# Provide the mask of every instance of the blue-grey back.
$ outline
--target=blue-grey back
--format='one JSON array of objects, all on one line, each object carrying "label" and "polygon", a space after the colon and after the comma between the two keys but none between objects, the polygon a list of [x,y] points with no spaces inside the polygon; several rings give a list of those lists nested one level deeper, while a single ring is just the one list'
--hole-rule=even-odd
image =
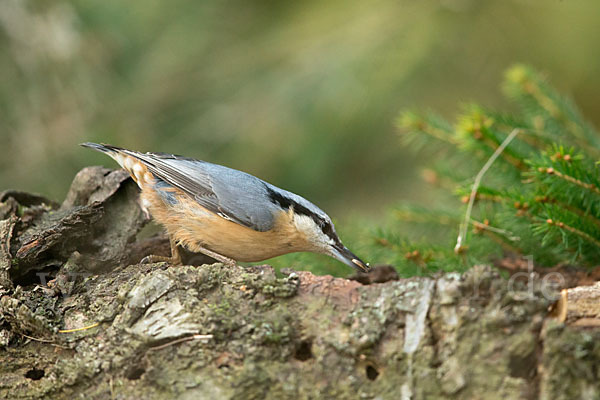
[{"label": "blue-grey back", "polygon": [[329,217],[318,207],[302,197],[291,192],[281,189],[247,173],[212,163],[173,155],[149,153],[136,153],[135,155],[147,165],[152,173],[165,182],[178,188],[194,198],[199,204],[223,217],[258,231],[266,231],[272,229],[276,213],[291,206],[298,212],[309,214],[314,218],[330,222]]}]

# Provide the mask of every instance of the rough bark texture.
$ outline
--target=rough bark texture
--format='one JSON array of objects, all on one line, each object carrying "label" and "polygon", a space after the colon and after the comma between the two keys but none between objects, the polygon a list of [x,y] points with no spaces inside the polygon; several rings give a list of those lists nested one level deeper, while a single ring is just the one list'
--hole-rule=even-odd
[{"label": "rough bark texture", "polygon": [[[0,203],[0,317],[0,398],[115,399],[161,398],[220,399],[314,399],[327,398],[400,399],[492,399],[519,398],[566,399],[599,397],[600,336],[597,329],[571,327],[547,316],[552,302],[537,280],[513,285],[489,267],[476,267],[461,276],[457,274],[365,284],[352,280],[289,271],[279,278],[269,266],[227,267],[220,264],[176,267],[160,264],[134,264],[157,240],[131,243],[143,223],[132,182],[100,168],[81,172],[62,208],[34,195],[26,206],[17,196],[5,196]],[[364,283],[382,281],[374,278],[360,280]]]},{"label": "rough bark texture", "polygon": [[560,298],[555,305],[553,313],[560,322],[565,322],[572,326],[587,327],[600,327],[600,281],[592,285],[576,287],[562,290]]}]

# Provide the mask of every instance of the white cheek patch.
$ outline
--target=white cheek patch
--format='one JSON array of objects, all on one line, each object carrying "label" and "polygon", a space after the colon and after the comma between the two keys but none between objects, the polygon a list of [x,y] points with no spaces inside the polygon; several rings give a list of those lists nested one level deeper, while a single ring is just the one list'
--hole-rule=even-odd
[{"label": "white cheek patch", "polygon": [[333,242],[330,238],[323,233],[321,229],[314,221],[311,217],[303,215],[295,215],[294,219],[294,223],[297,230],[305,235],[307,240],[312,244],[313,248],[321,252],[327,252]]},{"label": "white cheek patch", "polygon": [[307,216],[303,215],[294,215],[294,223],[297,230],[304,233],[309,236],[315,236],[315,230],[316,226],[311,218]]}]

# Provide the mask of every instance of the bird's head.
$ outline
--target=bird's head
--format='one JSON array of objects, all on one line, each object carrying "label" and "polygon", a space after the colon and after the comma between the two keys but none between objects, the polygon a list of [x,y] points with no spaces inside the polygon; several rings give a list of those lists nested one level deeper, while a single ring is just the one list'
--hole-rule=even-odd
[{"label": "bird's head", "polygon": [[368,272],[370,269],[369,265],[364,262],[347,248],[340,240],[330,219],[326,214],[320,216],[295,214],[294,218],[296,229],[304,234],[311,249],[309,250],[330,256],[355,269],[360,272]]},{"label": "bird's head", "polygon": [[286,220],[290,222],[294,230],[302,236],[304,242],[300,251],[309,251],[328,255],[361,272],[368,272],[370,267],[343,245],[336,232],[333,224],[329,216],[318,207],[302,197],[290,192],[275,187],[267,184],[266,189],[271,203],[276,205],[283,214],[287,216]]}]

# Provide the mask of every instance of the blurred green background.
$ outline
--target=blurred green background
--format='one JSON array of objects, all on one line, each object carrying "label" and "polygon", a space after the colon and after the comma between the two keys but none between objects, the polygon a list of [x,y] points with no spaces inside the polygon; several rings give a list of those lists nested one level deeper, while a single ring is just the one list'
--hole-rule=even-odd
[{"label": "blurred green background", "polygon": [[490,107],[509,108],[498,89],[502,71],[515,62],[524,62],[546,71],[559,90],[572,96],[585,115],[599,126],[598,95],[600,91],[600,3],[596,0],[519,0],[485,1],[478,0],[410,1],[307,0],[303,2],[155,0],[132,2],[109,0],[40,1],[6,0],[0,1],[0,186],[38,192],[61,201],[75,173],[85,165],[100,164],[115,167],[111,159],[77,146],[84,141],[105,142],[139,150],[178,153],[240,169],[309,198],[330,213],[342,228],[361,220],[374,225],[383,220],[390,205],[402,200],[429,201],[421,186],[418,166],[424,161],[400,147],[393,120],[403,107],[431,109],[451,117],[464,102],[473,100]]}]

